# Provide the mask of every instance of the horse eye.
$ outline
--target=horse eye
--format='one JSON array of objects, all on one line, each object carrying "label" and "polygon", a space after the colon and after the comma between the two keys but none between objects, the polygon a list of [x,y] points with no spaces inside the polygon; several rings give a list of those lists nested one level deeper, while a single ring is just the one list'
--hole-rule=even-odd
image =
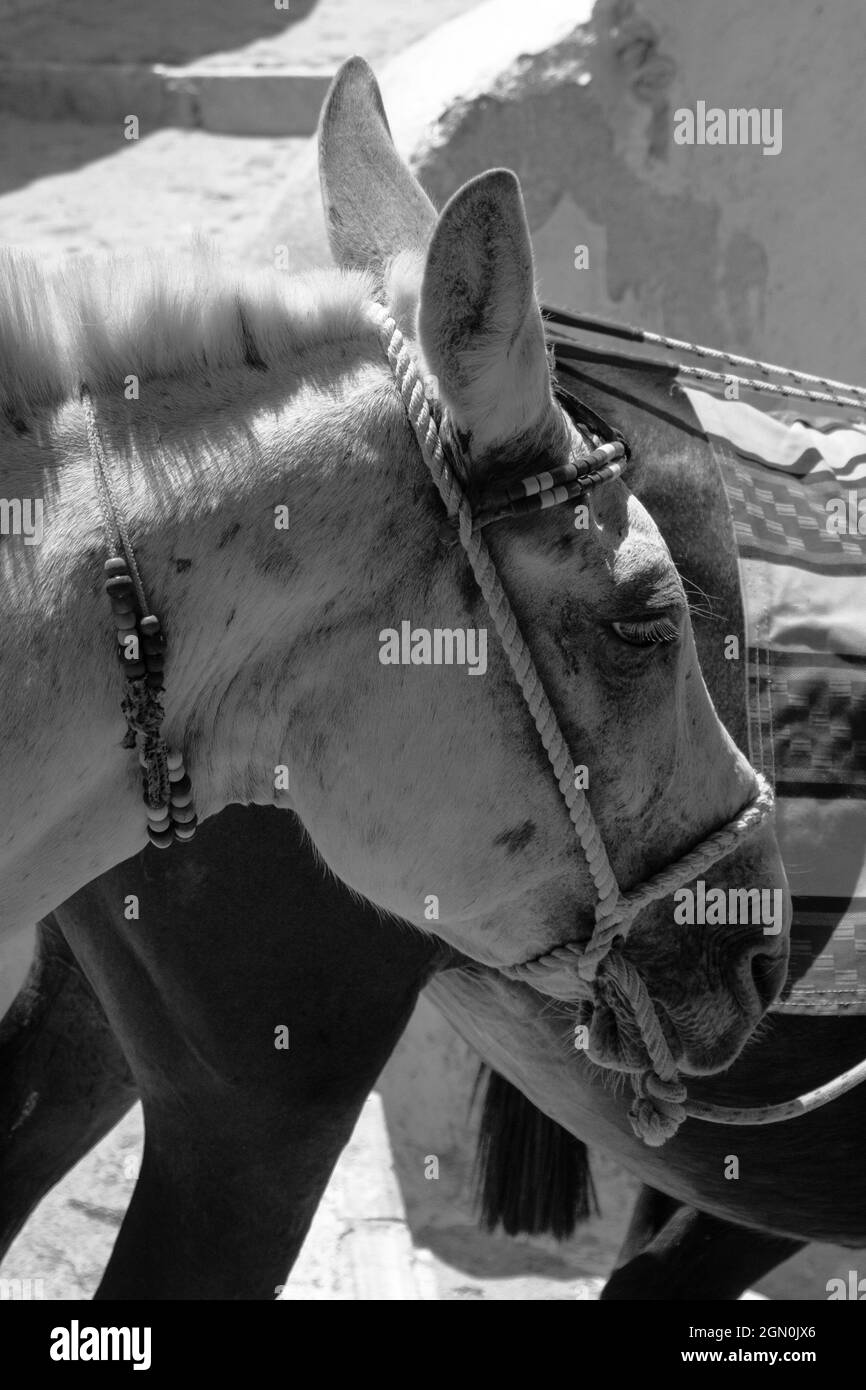
[{"label": "horse eye", "polygon": [[633,646],[647,647],[675,641],[679,636],[680,630],[678,624],[668,616],[641,622],[613,622],[611,626],[616,635],[624,642]]}]

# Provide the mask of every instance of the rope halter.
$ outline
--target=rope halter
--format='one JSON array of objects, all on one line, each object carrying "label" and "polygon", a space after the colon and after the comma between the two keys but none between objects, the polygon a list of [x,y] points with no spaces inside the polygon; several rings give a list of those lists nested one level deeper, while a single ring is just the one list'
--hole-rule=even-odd
[{"label": "rope halter", "polygon": [[440,431],[432,414],[419,369],[391,312],[374,304],[375,324],[420,449],[450,520],[456,524],[460,540],[543,745],[595,887],[596,898],[594,928],[588,942],[568,942],[528,962],[501,969],[506,977],[530,984],[541,991],[564,969],[575,973],[575,997],[605,998],[626,1035],[638,1034],[649,1057],[651,1068],[631,1078],[636,1097],[628,1114],[635,1134],[651,1146],[658,1146],[674,1135],[686,1116],[686,1093],[647,988],[636,969],[620,950],[638,913],[652,902],[664,898],[731,853],[741,839],[755,831],[770,815],[774,796],[768,783],[756,772],[757,792],[738,816],[700,842],[672,865],[625,893],[619,887],[584,791],[577,785],[575,767],[558,722],[483,537],[483,528],[496,521],[559,504],[621,473],[629,461],[625,440],[582,406],[580,411],[609,436],[607,443],[591,433],[592,449],[563,467],[490,490],[474,512],[444,449]]}]

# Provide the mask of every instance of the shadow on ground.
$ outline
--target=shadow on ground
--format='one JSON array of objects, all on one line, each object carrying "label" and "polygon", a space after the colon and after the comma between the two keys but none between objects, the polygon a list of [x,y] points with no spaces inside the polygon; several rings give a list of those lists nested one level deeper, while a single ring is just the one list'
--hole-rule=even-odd
[{"label": "shadow on ground", "polygon": [[[75,122],[66,123],[61,127],[52,122],[23,121],[15,116],[5,116],[0,112],[0,197],[28,184],[79,168],[117,153],[123,142],[121,131],[109,126],[86,125]],[[22,150],[20,141],[23,128],[26,134],[26,149]],[[0,239],[6,240],[2,224],[0,224]]]},{"label": "shadow on ground", "polygon": [[75,62],[104,63],[134,62],[185,65],[208,54],[240,48],[255,41],[280,35],[303,20],[314,10],[319,0],[286,0],[286,8],[278,8],[272,3],[244,3],[237,0],[151,0],[144,6],[137,0],[58,0],[4,20],[0,49],[0,62],[52,63]]},{"label": "shadow on ground", "polygon": [[[283,50],[291,57],[290,31],[312,15],[320,0],[287,0],[291,7],[280,9],[268,3],[248,4],[238,0],[152,0],[143,7],[138,0],[57,0],[5,19],[0,34],[0,63],[14,68],[59,64],[162,64],[178,67],[195,63],[213,54],[229,53],[269,39],[281,40]],[[74,170],[129,147],[122,126],[46,120],[34,90],[33,109],[25,113],[34,123],[27,133],[27,152],[10,147],[19,135],[20,120],[0,113],[0,196],[22,185]]]}]

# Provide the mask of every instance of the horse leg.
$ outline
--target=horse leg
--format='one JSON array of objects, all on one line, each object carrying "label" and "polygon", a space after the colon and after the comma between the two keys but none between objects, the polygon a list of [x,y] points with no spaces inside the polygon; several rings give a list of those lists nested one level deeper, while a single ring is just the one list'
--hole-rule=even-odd
[{"label": "horse leg", "polygon": [[645,1185],[642,1189],[615,1269],[601,1293],[602,1300],[660,1301],[735,1300],[756,1281],[803,1248],[806,1242],[742,1227],[696,1210]]},{"label": "horse leg", "polygon": [[[213,1096],[212,1079],[204,1075],[180,1097],[178,1109],[145,1099],[147,1136],[142,1171],[98,1297],[215,1297],[271,1297],[297,1255],[338,1155],[347,1140],[375,1075],[364,1075],[347,1097],[320,1092],[299,1104],[287,1121],[284,1093],[274,1095],[270,1107],[257,1098],[253,1114],[237,1116],[237,1095]],[[56,923],[48,918],[39,927],[31,973],[0,1026],[0,1135],[0,1237],[4,1254],[40,1198],[124,1115],[139,1093],[100,1004]],[[211,1105],[202,1104],[198,1095],[211,1089]],[[377,1054],[372,1065],[375,1074],[384,1059]]]},{"label": "horse leg", "polygon": [[4,1255],[26,1219],[48,1190],[120,1120],[138,1096],[124,1057],[98,1001],[55,921],[48,917],[37,929],[36,949],[30,973],[0,1025],[0,1259]]},{"label": "horse leg", "polygon": [[[370,991],[334,982],[330,996],[309,992],[309,972],[293,972],[291,952],[288,965],[268,962],[236,981],[246,1004],[236,1015],[209,998],[205,1048],[192,1048],[185,1015],[166,1010],[159,1021],[163,1052],[161,1060],[136,1056],[141,1041],[133,1036],[131,1054],[142,1095],[145,1119],[144,1158],[135,1191],[96,1297],[100,1299],[273,1299],[297,1257],[335,1165],[369,1093],[408,1020],[427,970],[428,947],[414,977],[383,981],[371,1006]],[[272,1019],[292,1018],[290,1050],[275,1051]],[[406,947],[417,954],[417,944],[407,938]]]},{"label": "horse leg", "polygon": [[616,1267],[617,1271],[642,1253],[671,1217],[682,1204],[677,1199],[670,1197],[646,1184],[642,1184],[623,1243],[617,1257]]},{"label": "horse leg", "polygon": [[339,1094],[311,1096],[303,1104],[291,1106],[279,1087],[268,1093],[259,1087],[249,1096],[213,1093],[203,1102],[201,1091],[207,1079],[201,1076],[199,1086],[186,1088],[167,1106],[164,1097],[144,1101],[146,1138],[142,1165],[135,1190],[96,1299],[227,1300],[274,1299],[298,1255],[340,1152],[348,1140],[375,1077]]},{"label": "horse leg", "polygon": [[[442,946],[417,932],[383,933],[374,909],[359,910],[308,854],[295,853],[302,833],[284,813],[273,812],[273,835],[247,838],[242,873],[238,870],[239,807],[203,824],[189,854],[163,856],[147,851],[85,888],[59,910],[65,936],[94,986],[135,1078],[145,1113],[145,1146],[139,1178],[97,1296],[102,1299],[272,1299],[299,1250],[325,1186],[368,1094],[412,1013],[419,991],[442,962]],[[141,903],[141,920],[125,922],[122,905],[130,893]]]}]

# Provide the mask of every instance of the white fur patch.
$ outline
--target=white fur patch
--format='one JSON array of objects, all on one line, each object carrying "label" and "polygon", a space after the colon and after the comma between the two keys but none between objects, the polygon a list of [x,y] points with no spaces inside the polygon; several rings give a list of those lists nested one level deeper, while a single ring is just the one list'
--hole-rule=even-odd
[{"label": "white fur patch", "polygon": [[375,288],[367,274],[327,268],[292,277],[275,270],[243,271],[224,261],[210,243],[196,242],[184,253],[158,251],[136,256],[80,257],[50,269],[23,253],[0,249],[0,408],[24,409],[57,404],[75,394],[84,380],[94,392],[115,387],[130,373],[145,378],[177,376],[205,366],[213,369],[241,364],[250,342],[265,362],[333,341],[364,337],[373,332],[368,312]]}]

